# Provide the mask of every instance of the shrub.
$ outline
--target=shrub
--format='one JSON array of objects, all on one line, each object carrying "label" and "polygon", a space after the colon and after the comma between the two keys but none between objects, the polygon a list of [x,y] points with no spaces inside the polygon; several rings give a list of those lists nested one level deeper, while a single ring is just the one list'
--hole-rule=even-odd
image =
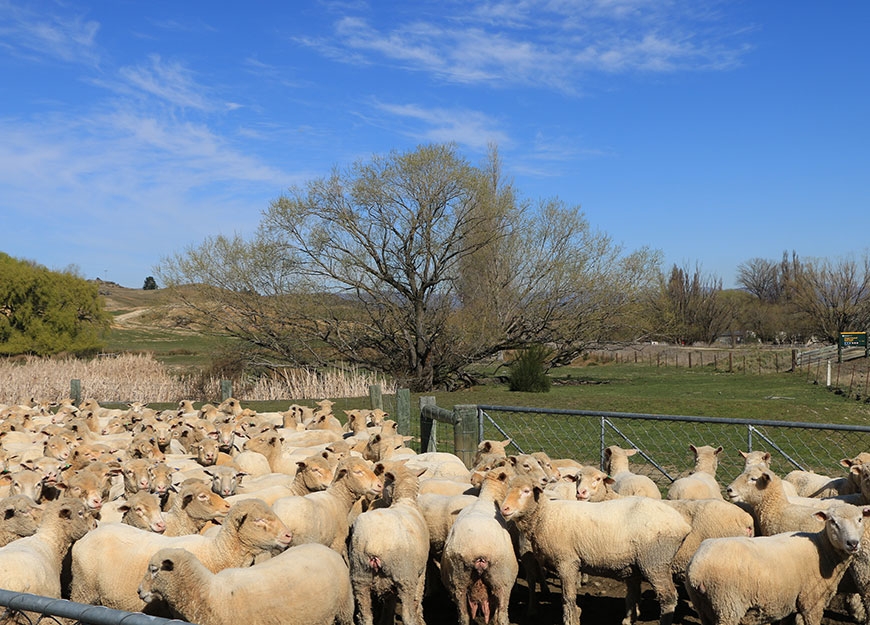
[{"label": "shrub", "polygon": [[545,363],[549,355],[547,349],[541,345],[532,345],[522,350],[514,361],[509,365],[509,387],[510,391],[534,392],[549,392],[551,387],[551,379],[546,373]]}]

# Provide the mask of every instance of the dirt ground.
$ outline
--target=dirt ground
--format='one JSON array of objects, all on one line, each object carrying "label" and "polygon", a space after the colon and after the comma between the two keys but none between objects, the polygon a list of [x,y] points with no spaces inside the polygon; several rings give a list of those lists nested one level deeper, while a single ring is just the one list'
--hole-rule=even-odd
[{"label": "dirt ground", "polygon": [[[581,610],[581,625],[621,625],[624,607],[624,583],[602,577],[591,577],[578,596],[578,604]],[[540,597],[540,610],[534,617],[526,617],[527,591],[523,582],[518,583],[512,594],[509,615],[511,625],[562,625],[561,592],[557,581],[551,579],[549,597],[545,594]],[[427,625],[454,625],[457,621],[457,614],[450,598],[445,594],[437,594],[424,600],[424,615]],[[657,625],[659,621],[659,610],[653,591],[644,583],[638,625]],[[826,613],[821,625],[847,625],[856,622],[848,616],[839,599],[835,597]],[[683,592],[675,614],[674,624],[700,625],[700,621]],[[479,617],[477,623],[484,623]]]}]

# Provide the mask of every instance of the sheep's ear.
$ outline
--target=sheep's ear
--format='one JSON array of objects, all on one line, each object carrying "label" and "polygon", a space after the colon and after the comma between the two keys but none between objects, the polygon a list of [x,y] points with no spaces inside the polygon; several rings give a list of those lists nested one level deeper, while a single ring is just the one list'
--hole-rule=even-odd
[{"label": "sheep's ear", "polygon": [[174,562],[168,558],[161,561],[160,570],[165,571],[174,571]]},{"label": "sheep's ear", "polygon": [[748,453],[741,450],[739,450],[739,454],[745,459],[748,457]]},{"label": "sheep's ear", "polygon": [[632,456],[636,454],[639,450],[635,448],[627,451],[626,450],[626,455],[628,456]]},{"label": "sheep's ear", "polygon": [[818,519],[824,522],[825,521],[829,518],[829,516],[826,511],[822,510],[821,510],[814,512],[813,516]]},{"label": "sheep's ear", "polygon": [[193,493],[187,493],[183,496],[182,501],[181,506],[183,510],[185,508],[193,501],[194,497]]},{"label": "sheep's ear", "polygon": [[10,508],[6,508],[3,512],[3,516],[4,520],[8,520],[15,516],[15,509],[12,507],[8,507]]},{"label": "sheep's ear", "polygon": [[483,441],[480,445],[480,450],[484,452],[488,452],[491,451],[492,447],[491,441],[486,440],[488,441]]},{"label": "sheep's ear", "polygon": [[386,468],[384,464],[381,462],[379,462],[374,466],[373,471],[376,475],[380,475],[385,472]]},{"label": "sheep's ear", "polygon": [[714,455],[716,455],[720,454],[723,450],[723,446],[719,446],[714,452]]},{"label": "sheep's ear", "polygon": [[68,519],[72,518],[72,510],[68,506],[64,506],[60,508],[58,514],[59,518],[64,519]]},{"label": "sheep's ear", "polygon": [[242,515],[236,520],[236,529],[241,528],[241,527],[246,521],[248,517],[248,513],[246,513]]},{"label": "sheep's ear", "polygon": [[302,460],[304,461],[297,461],[296,463],[299,471],[303,470],[308,466],[306,461]]},{"label": "sheep's ear", "polygon": [[761,473],[757,479],[757,483],[760,488],[766,488],[770,483],[772,481],[771,474],[765,471]]},{"label": "sheep's ear", "polygon": [[606,447],[604,451],[605,458],[609,458],[611,457],[613,452],[611,448],[610,447]]},{"label": "sheep's ear", "polygon": [[120,512],[125,513],[132,509],[130,505],[125,503],[118,506],[117,510]]}]

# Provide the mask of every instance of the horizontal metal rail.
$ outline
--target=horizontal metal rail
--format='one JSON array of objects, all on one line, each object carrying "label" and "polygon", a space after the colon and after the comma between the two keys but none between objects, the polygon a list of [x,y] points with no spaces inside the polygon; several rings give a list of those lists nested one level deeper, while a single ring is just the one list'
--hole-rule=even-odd
[{"label": "horizontal metal rail", "polygon": [[138,613],[127,612],[104,607],[78,603],[67,600],[48,597],[27,593],[23,593],[0,589],[0,605],[4,606],[11,610],[33,612],[46,616],[51,616],[74,619],[83,623],[95,625],[173,625],[186,624],[185,620],[169,619]]}]

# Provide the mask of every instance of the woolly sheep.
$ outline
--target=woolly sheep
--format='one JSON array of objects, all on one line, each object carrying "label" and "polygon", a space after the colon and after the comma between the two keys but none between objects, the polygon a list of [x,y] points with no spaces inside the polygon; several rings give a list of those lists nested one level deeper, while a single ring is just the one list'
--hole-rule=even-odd
[{"label": "woolly sheep", "polygon": [[662,500],[665,504],[680,512],[692,528],[680,547],[672,563],[673,572],[679,578],[683,578],[688,564],[704,539],[734,536],[754,536],[755,523],[752,515],[735,504],[719,499],[684,499],[682,500]]},{"label": "woolly sheep", "polygon": [[595,503],[621,497],[613,489],[614,480],[604,472],[592,466],[586,465],[579,470],[573,477],[575,484],[575,498],[579,501]]},{"label": "woolly sheep", "polygon": [[459,513],[446,539],[441,560],[441,578],[452,597],[457,610],[460,625],[470,625],[475,619],[479,609],[485,623],[493,622],[499,625],[509,625],[508,608],[511,591],[517,579],[519,565],[510,534],[507,529],[505,521],[499,511],[499,505],[507,491],[508,480],[512,477],[511,472],[502,468],[489,471],[483,481],[478,499]]},{"label": "woolly sheep", "polygon": [[389,503],[389,507],[369,510],[357,516],[351,527],[348,539],[348,552],[351,578],[358,614],[358,625],[373,625],[373,601],[383,604],[381,618],[392,622],[396,609],[396,603],[400,601],[402,623],[409,625],[424,625],[422,606],[429,549],[428,527],[416,501],[420,469],[412,469],[399,463],[379,464],[374,469],[375,473],[384,477],[384,497]]},{"label": "woolly sheep", "polygon": [[25,495],[11,495],[0,500],[0,548],[19,538],[33,535],[38,529],[42,515],[42,509],[29,497]]},{"label": "woolly sheep", "polygon": [[292,496],[303,496],[314,492],[318,492],[326,489],[334,479],[335,474],[328,460],[321,454],[316,454],[297,462],[298,468],[294,477],[284,474],[270,474],[262,477],[276,476],[278,480],[266,480],[260,478],[261,487],[257,488],[255,484],[244,482],[245,487],[243,491],[226,499],[231,502],[247,498],[256,497],[262,499],[271,505],[280,498]]},{"label": "woolly sheep", "polygon": [[360,458],[350,457],[341,462],[335,472],[335,479],[325,491],[311,493],[304,496],[292,496],[280,498],[273,503],[273,510],[293,534],[293,545],[316,542],[329,546],[343,554],[347,551],[345,543],[348,534],[350,523],[348,516],[356,501],[366,495],[379,495],[383,486],[366,461]]},{"label": "woolly sheep", "polygon": [[[146,610],[145,604],[137,595],[137,587],[147,568],[149,559],[161,548],[172,547],[182,548],[191,552],[213,573],[225,568],[250,566],[258,555],[284,549],[290,544],[291,536],[284,525],[264,502],[252,498],[234,505],[216,534],[212,536],[190,535],[171,537],[145,531],[123,524],[106,524],[90,532],[75,544],[72,551],[72,572],[71,599],[76,602],[93,604],[133,612]],[[148,613],[161,614],[160,606],[150,605]]]},{"label": "woolly sheep", "polygon": [[605,448],[604,453],[605,470],[614,481],[612,487],[615,492],[625,496],[635,495],[651,497],[657,499],[661,499],[661,492],[653,480],[647,476],[631,472],[629,465],[629,458],[639,452],[637,449],[625,449],[615,445]]},{"label": "woolly sheep", "polygon": [[507,446],[513,442],[509,438],[501,441],[489,440],[484,440],[479,443],[474,457],[472,463],[472,467],[478,467],[489,462],[507,457]]},{"label": "woolly sheep", "polygon": [[671,484],[667,495],[667,499],[701,499],[714,498],[723,499],[720,486],[715,478],[718,465],[718,455],[724,449],[720,446],[716,448],[707,445],[701,446],[690,445],[689,447],[695,457],[695,465],[690,475],[677,479]]},{"label": "woolly sheep", "polygon": [[813,472],[797,470],[789,472],[783,479],[794,486],[797,495],[802,497],[823,498],[852,494],[860,492],[860,482],[857,472],[863,464],[870,462],[870,454],[863,452],[855,457],[842,459],[839,464],[850,472],[845,476],[833,477],[817,474]]},{"label": "woolly sheep", "polygon": [[15,540],[0,549],[0,577],[4,589],[16,592],[25,592],[47,597],[60,598],[62,590],[61,581],[62,563],[72,545],[95,526],[95,521],[83,502],[76,499],[66,499],[47,503],[39,529],[33,535]]},{"label": "woolly sheep", "polygon": [[822,521],[814,515],[821,505],[806,505],[795,503],[788,498],[782,486],[782,479],[772,471],[761,466],[756,466],[742,472],[727,488],[726,492],[732,502],[744,502],[750,507],[755,518],[760,533],[764,535],[795,531],[816,531],[821,528]]},{"label": "woolly sheep", "polygon": [[173,494],[170,507],[165,516],[166,525],[165,532],[166,536],[179,536],[199,533],[210,522],[222,519],[227,515],[231,508],[230,504],[220,496],[211,491],[210,484],[197,480],[187,480],[178,487],[177,492]]},{"label": "woolly sheep", "polygon": [[672,576],[672,564],[679,547],[692,529],[680,513],[660,501],[643,497],[626,497],[594,504],[572,501],[550,500],[543,496],[543,488],[527,476],[517,476],[511,480],[507,494],[501,504],[501,514],[515,525],[530,541],[534,553],[543,567],[553,570],[560,579],[563,595],[563,625],[579,625],[580,611],[575,598],[580,572],[587,572],[625,580],[627,593],[624,625],[631,623],[636,617],[642,579],[646,579],[653,588],[661,609],[661,624],[668,625],[672,622],[677,601],[677,593]]},{"label": "woolly sheep", "polygon": [[140,491],[107,503],[101,508],[99,524],[112,523],[124,523],[143,530],[163,533],[166,528],[166,521],[160,506],[160,501],[157,495],[144,491]]},{"label": "woolly sheep", "polygon": [[788,532],[772,536],[705,539],[692,559],[686,573],[686,589],[703,625],[737,625],[750,615],[753,620],[760,617],[766,622],[777,621],[796,613],[802,617],[804,625],[818,625],[821,621],[824,610],[846,571],[852,556],[858,551],[864,530],[864,518],[870,514],[870,507],[860,508],[845,504],[815,514],[825,527],[816,532]]},{"label": "woolly sheep", "polygon": [[323,545],[309,544],[290,548],[276,557],[247,568],[229,568],[213,573],[187,550],[174,548],[162,549],[153,555],[138,587],[139,596],[150,603],[166,603],[176,617],[203,625],[274,625],[352,625],[354,605],[347,567],[339,555]]},{"label": "woolly sheep", "polygon": [[477,501],[477,496],[469,494],[460,494],[418,493],[417,502],[427,524],[430,540],[430,556],[439,566],[444,545],[448,534],[459,513],[466,507]]}]

